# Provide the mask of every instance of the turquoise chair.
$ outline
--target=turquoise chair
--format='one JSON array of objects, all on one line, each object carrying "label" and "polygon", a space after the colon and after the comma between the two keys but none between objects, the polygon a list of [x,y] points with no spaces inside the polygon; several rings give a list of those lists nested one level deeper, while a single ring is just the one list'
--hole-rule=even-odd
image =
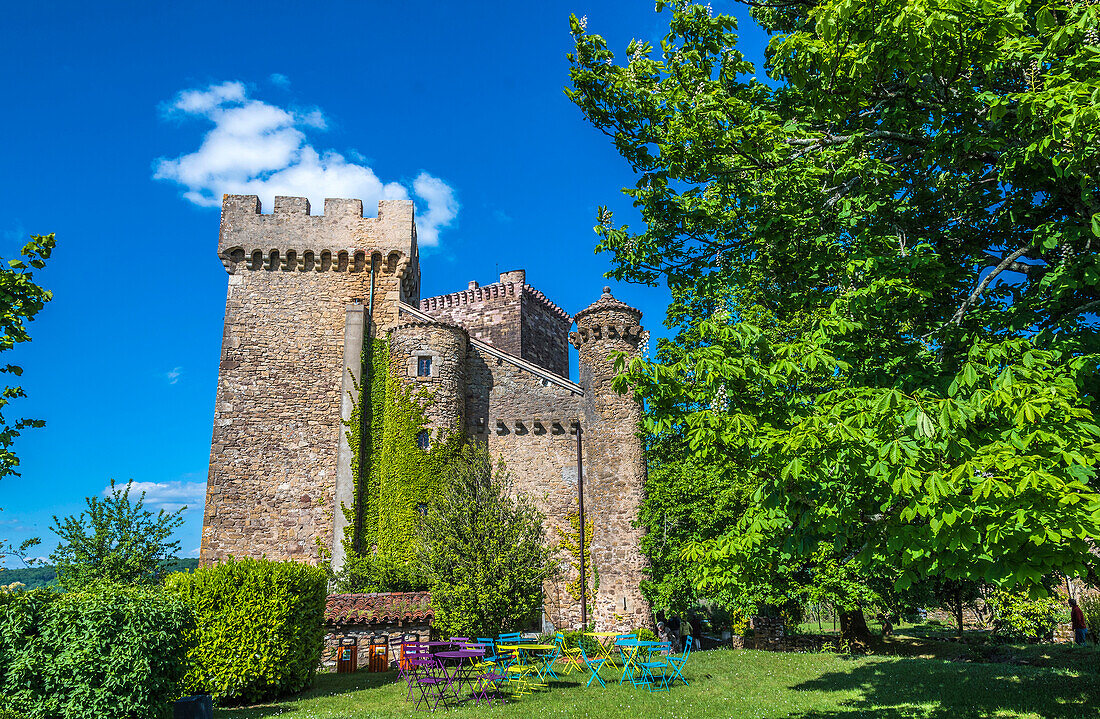
[{"label": "turquoise chair", "polygon": [[599,672],[610,657],[606,656],[588,659],[582,643],[578,643],[581,651],[581,657],[591,673],[591,675],[586,685],[586,688],[590,686],[593,679],[597,679],[602,687],[606,688],[606,685]]},{"label": "turquoise chair", "polygon": [[669,675],[667,681],[669,685],[677,679],[684,683],[685,686],[689,686],[688,682],[683,678],[681,671],[690,656],[693,638],[690,635],[686,638],[683,652],[680,656],[670,655],[665,659],[668,666],[672,671]]}]

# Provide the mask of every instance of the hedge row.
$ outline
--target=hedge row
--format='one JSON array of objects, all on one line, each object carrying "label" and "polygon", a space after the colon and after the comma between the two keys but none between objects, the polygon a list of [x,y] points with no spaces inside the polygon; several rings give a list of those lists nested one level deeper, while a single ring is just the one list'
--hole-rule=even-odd
[{"label": "hedge row", "polygon": [[190,608],[179,598],[146,588],[112,586],[85,592],[58,594],[46,589],[0,596],[0,708],[10,714],[38,719],[96,719],[109,716],[120,719],[166,719],[172,716],[172,701],[180,696],[189,647],[188,638],[194,632],[194,617]]},{"label": "hedge row", "polygon": [[173,715],[172,702],[185,694],[211,693],[219,703],[251,702],[293,694],[310,686],[322,652],[326,578],[322,569],[291,562],[241,560],[170,576],[165,589],[107,586],[91,591],[63,594],[44,589],[0,595],[0,717],[25,717],[29,719],[166,719]]},{"label": "hedge row", "polygon": [[246,559],[228,561],[187,574],[174,574],[167,579],[166,589],[188,601],[196,613],[197,626],[192,635],[191,667],[184,684],[188,693],[210,694],[220,703],[251,703],[295,693],[309,687],[319,664],[323,642],[323,617],[327,592],[327,579],[322,568],[297,563]]}]

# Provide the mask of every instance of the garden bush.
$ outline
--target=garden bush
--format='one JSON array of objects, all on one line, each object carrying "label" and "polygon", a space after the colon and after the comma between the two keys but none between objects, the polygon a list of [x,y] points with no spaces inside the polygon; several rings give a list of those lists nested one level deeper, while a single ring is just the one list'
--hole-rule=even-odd
[{"label": "garden bush", "polygon": [[327,592],[327,580],[323,569],[298,563],[243,558],[200,569],[190,574],[176,574],[167,578],[166,587],[192,604],[197,618],[195,645],[190,657],[192,665],[185,684],[188,692],[210,694],[220,703],[250,703],[296,693],[309,687],[320,661],[323,638],[323,616]]},{"label": "garden bush", "polygon": [[1011,641],[1033,642],[1048,639],[1052,636],[1062,613],[1058,602],[1050,598],[1032,600],[1025,595],[996,590],[986,599],[992,614],[993,633],[1001,639]]},{"label": "garden bush", "polygon": [[10,715],[40,718],[90,719],[109,716],[113,719],[166,719],[172,716],[172,702],[182,694],[190,638],[194,629],[194,617],[187,603],[156,589],[110,585],[92,590],[59,595],[43,590],[14,594],[0,599],[0,674],[2,680],[0,708]]}]

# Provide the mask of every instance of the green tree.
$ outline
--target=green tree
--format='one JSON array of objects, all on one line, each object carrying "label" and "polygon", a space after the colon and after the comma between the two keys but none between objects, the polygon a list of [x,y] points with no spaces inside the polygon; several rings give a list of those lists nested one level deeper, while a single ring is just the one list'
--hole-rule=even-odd
[{"label": "green tree", "polygon": [[467,447],[452,466],[442,493],[429,509],[422,526],[421,561],[431,582],[432,606],[435,613],[433,624],[445,636],[496,636],[504,629],[521,627],[532,619],[542,603],[542,583],[557,570],[551,549],[545,539],[542,515],[525,496],[509,497],[510,480],[502,462],[495,469],[484,448]]},{"label": "green tree", "polygon": [[679,434],[699,463],[740,452],[756,493],[750,510],[720,539],[687,547],[685,557],[700,564],[699,585],[720,590],[758,557],[772,554],[785,565],[811,555],[823,541],[864,569],[893,565],[899,591],[927,577],[1037,587],[1050,572],[1080,575],[1096,572],[1087,539],[1100,533],[1100,497],[1091,487],[1100,453],[1091,403],[1098,387],[1096,313],[1100,306],[1100,105],[1100,46],[1096,43],[1100,6],[1039,1],[810,0],[754,4],[753,15],[770,36],[763,82],[737,49],[736,20],[691,3],[656,3],[669,14],[669,31],[658,48],[633,40],[623,63],[575,17],[570,97],[639,174],[637,184],[625,191],[646,224],[636,233],[600,209],[598,251],[613,253],[613,276],[696,295],[687,314],[694,340],[666,362],[634,360],[618,382],[623,391],[632,384],[647,403],[647,426],[653,434]]},{"label": "green tree", "polygon": [[132,481],[118,488],[112,478],[106,498],[86,497],[87,511],[61,519],[54,515],[51,530],[60,537],[59,546],[51,555],[61,587],[69,591],[104,583],[139,584],[158,584],[163,580],[180,548],[179,542],[171,539],[174,530],[183,524],[182,514],[186,506],[171,513],[159,509],[156,514],[144,507],[144,491],[133,501],[129,498]]},{"label": "green tree", "polygon": [[[31,340],[27,326],[52,298],[52,293],[38,285],[34,279],[34,271],[44,267],[55,245],[55,235],[32,235],[30,241],[22,248],[20,258],[8,261],[7,267],[0,267],[0,352],[11,350],[16,344]],[[18,476],[19,460],[13,449],[14,443],[24,429],[44,426],[44,420],[23,418],[12,421],[5,418],[3,412],[12,399],[26,397],[22,386],[8,386],[0,390],[0,478],[12,475]],[[28,566],[34,565],[34,560],[27,561],[27,552],[41,542],[36,537],[16,545],[7,540],[0,539],[0,558],[7,556],[20,559]],[[0,373],[21,376],[23,371],[21,366],[7,364],[0,367]]]}]

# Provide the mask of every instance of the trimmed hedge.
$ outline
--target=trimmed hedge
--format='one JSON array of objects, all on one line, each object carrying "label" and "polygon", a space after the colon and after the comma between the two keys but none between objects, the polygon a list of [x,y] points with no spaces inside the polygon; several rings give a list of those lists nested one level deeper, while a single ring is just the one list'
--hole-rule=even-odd
[{"label": "trimmed hedge", "polygon": [[0,710],[37,719],[96,719],[107,716],[119,719],[167,719],[173,715],[172,702],[181,695],[194,619],[190,607],[177,598],[154,589],[111,585],[93,590],[60,595],[44,590],[5,595],[0,602]]},{"label": "trimmed hedge", "polygon": [[166,582],[166,588],[188,601],[195,611],[198,625],[190,658],[192,665],[185,684],[188,693],[211,694],[219,704],[252,703],[296,693],[309,687],[320,661],[324,635],[323,618],[327,592],[327,579],[323,568],[298,563],[251,559],[225,561],[217,565],[200,568],[193,573],[171,575]]}]

